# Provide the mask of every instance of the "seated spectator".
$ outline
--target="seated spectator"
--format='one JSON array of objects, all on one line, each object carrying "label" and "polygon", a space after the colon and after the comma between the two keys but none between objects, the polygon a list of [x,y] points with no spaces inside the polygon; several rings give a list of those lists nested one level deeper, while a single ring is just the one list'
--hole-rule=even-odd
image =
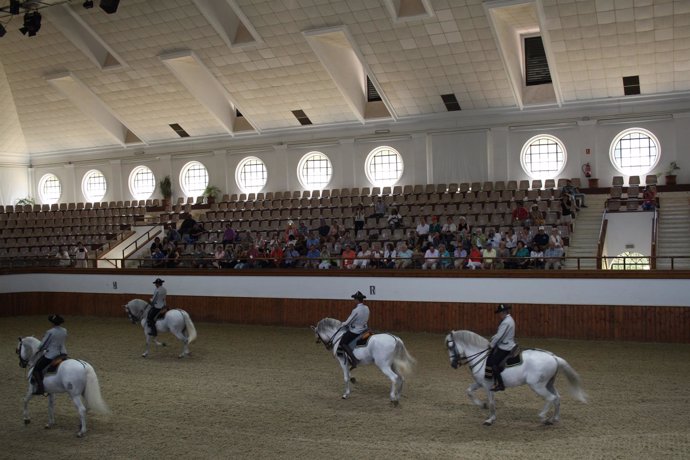
[{"label": "seated spectator", "polygon": [[190,213],[185,213],[183,220],[180,225],[179,230],[180,235],[184,239],[185,235],[189,235],[192,229],[197,222],[193,218]]},{"label": "seated spectator", "polygon": [[[421,245],[426,244],[430,229],[430,225],[426,221],[425,217],[421,216],[418,220],[418,224],[416,228],[416,240],[414,244],[417,245],[417,244]],[[409,246],[409,241],[408,244]]]},{"label": "seated spectator", "polygon": [[166,234],[167,240],[175,244],[176,244],[182,240],[181,236],[179,232],[176,228],[176,224],[171,222],[168,226],[168,230]]},{"label": "seated spectator", "polygon": [[453,241],[454,236],[457,231],[457,225],[453,221],[452,217],[448,216],[445,222],[441,228],[441,237],[445,244],[448,245]]},{"label": "seated spectator", "polygon": [[306,239],[309,235],[310,230],[307,226],[305,221],[300,221],[297,230],[298,236],[302,236]]},{"label": "seated spectator", "polygon": [[201,223],[197,221],[187,235],[185,235],[184,239],[187,244],[193,244],[197,242],[201,237],[205,231]]},{"label": "seated spectator", "polygon": [[382,250],[380,242],[373,242],[372,245],[370,257],[370,266],[376,268],[382,268],[383,266],[384,251]]},{"label": "seated spectator", "polygon": [[281,267],[283,260],[284,253],[282,246],[277,242],[275,242],[270,245],[271,249],[269,254],[270,262],[270,266],[275,267]]},{"label": "seated spectator", "polygon": [[310,250],[312,246],[316,246],[317,251],[321,244],[321,241],[319,236],[317,232],[313,231],[312,230],[309,234],[308,238],[306,240],[306,247]]},{"label": "seated spectator", "polygon": [[438,268],[440,253],[439,255],[439,250],[435,248],[434,244],[430,244],[424,254],[424,261],[421,268],[424,269],[436,269]]},{"label": "seated spectator", "polygon": [[441,237],[442,226],[439,220],[438,216],[432,216],[431,220],[431,224],[429,226],[429,236],[428,241],[433,241],[435,245],[438,245]]},{"label": "seated spectator", "polygon": [[497,256],[497,252],[494,248],[492,242],[487,242],[486,247],[482,251],[482,269],[495,269],[495,260]]},{"label": "seated spectator", "polygon": [[545,222],[545,218],[543,213],[538,209],[538,205],[534,204],[530,212],[530,218],[529,216],[530,225],[542,226]]},{"label": "seated spectator", "polygon": [[396,260],[397,256],[397,252],[393,243],[388,243],[386,244],[384,252],[383,259],[382,268],[395,268]]},{"label": "seated spectator", "polygon": [[298,235],[298,231],[294,224],[293,220],[288,220],[284,233],[284,239],[285,243],[296,240],[296,239]]},{"label": "seated spectator", "polygon": [[532,243],[533,237],[533,236],[531,228],[529,225],[524,225],[519,231],[517,237],[518,241],[522,241],[525,246],[527,246]]},{"label": "seated spectator", "polygon": [[166,263],[166,268],[174,268],[178,267],[180,262],[181,256],[181,252],[180,247],[174,246],[172,250],[167,254]]},{"label": "seated spectator", "polygon": [[585,195],[579,191],[579,189],[572,184],[572,180],[568,179],[566,183],[562,189],[562,194],[571,196],[573,199],[577,208],[586,208],[585,199]]},{"label": "seated spectator", "polygon": [[234,260],[234,264],[233,269],[239,270],[242,269],[250,268],[249,259],[246,249],[240,246],[239,248],[236,248]]},{"label": "seated spectator", "polygon": [[312,244],[307,252],[306,257],[304,268],[318,268],[320,264],[321,252],[317,244]]},{"label": "seated spectator", "polygon": [[223,245],[217,245],[213,254],[213,257],[212,266],[219,269],[221,268],[221,263],[225,261],[226,257],[226,253],[224,248]]},{"label": "seated spectator", "polygon": [[556,225],[553,225],[551,228],[550,238],[550,242],[553,242],[556,246],[560,246],[562,249],[564,246],[563,239],[562,239],[560,231]]},{"label": "seated spectator", "polygon": [[318,233],[321,238],[322,239],[326,239],[330,234],[331,227],[329,226],[324,218],[320,218],[320,223],[318,229]]},{"label": "seated spectator", "polygon": [[458,220],[460,220],[459,221],[457,225],[457,231],[465,231],[465,232],[469,231],[469,227],[467,223],[466,219],[464,216],[460,216]]},{"label": "seated spectator", "polygon": [[329,269],[331,266],[331,260],[330,251],[329,251],[327,246],[325,245],[321,248],[320,255],[320,262],[318,266],[319,269]]},{"label": "seated spectator", "polygon": [[545,232],[545,226],[539,226],[537,234],[533,236],[532,243],[532,248],[538,248],[538,250],[543,251],[548,245],[550,238]]},{"label": "seated spectator", "polygon": [[544,251],[539,246],[535,245],[531,248],[530,255],[530,267],[538,269],[543,269],[545,266]]},{"label": "seated spectator", "polygon": [[400,251],[397,251],[397,258],[395,262],[395,269],[402,269],[410,267],[412,264],[413,252],[405,242],[403,242],[400,247]]},{"label": "seated spectator", "polygon": [[377,197],[376,201],[374,203],[374,212],[371,216],[371,217],[380,218],[385,216],[386,215],[387,207],[385,203],[382,198],[383,197]]},{"label": "seated spectator", "polygon": [[530,251],[522,240],[519,240],[515,249],[511,255],[511,268],[523,269],[528,268],[530,260]]},{"label": "seated spectator", "polygon": [[353,269],[354,260],[357,255],[356,253],[352,248],[350,244],[344,244],[341,256],[341,260],[342,268],[349,269]]},{"label": "seated spectator", "polygon": [[473,270],[482,268],[482,255],[478,245],[474,241],[469,252],[468,257],[467,267]]},{"label": "seated spectator", "polygon": [[557,245],[553,241],[549,241],[548,248],[544,251],[545,267],[547,269],[562,269],[563,259],[564,253],[563,248]]},{"label": "seated spectator", "polygon": [[206,252],[204,250],[203,244],[196,243],[193,247],[192,254],[191,252],[192,260],[192,266],[195,268],[205,268],[210,265],[210,261],[208,260]]},{"label": "seated spectator", "polygon": [[487,241],[487,236],[483,233],[483,229],[480,227],[474,227],[471,239],[471,244],[476,245],[480,249],[486,245]]},{"label": "seated spectator", "polygon": [[508,228],[506,231],[504,238],[506,248],[510,251],[514,250],[517,245],[517,236],[514,232],[512,228]]},{"label": "seated spectator", "polygon": [[71,266],[72,263],[70,255],[67,249],[67,247],[63,246],[58,251],[55,256],[58,261],[58,266],[63,267],[67,267]]},{"label": "seated spectator", "polygon": [[355,236],[361,230],[365,229],[364,228],[366,217],[364,209],[361,204],[355,208],[354,215],[354,224]]},{"label": "seated spectator", "polygon": [[163,250],[157,247],[153,249],[152,260],[152,266],[155,268],[165,267],[166,254]]},{"label": "seated spectator", "polygon": [[495,268],[498,269],[502,269],[507,268],[506,265],[509,261],[511,254],[510,250],[507,247],[505,242],[501,241],[496,251],[496,255]]},{"label": "seated spectator", "polygon": [[492,245],[494,249],[498,248],[499,244],[502,240],[502,236],[500,232],[496,232],[494,228],[489,228],[486,242],[491,244]]},{"label": "seated spectator", "polygon": [[390,214],[388,215],[387,222],[388,227],[392,231],[400,227],[402,223],[402,217],[399,213],[397,208],[391,208]]},{"label": "seated spectator", "polygon": [[453,255],[453,261],[455,269],[461,269],[466,267],[467,261],[468,253],[467,249],[463,246],[457,245],[454,250]]},{"label": "seated spectator", "polygon": [[643,194],[643,200],[642,209],[647,211],[656,209],[656,187],[653,185],[649,185],[645,187]]},{"label": "seated spectator", "polygon": [[438,248],[439,257],[440,263],[440,268],[444,269],[448,269],[453,267],[453,261],[450,253],[446,248],[445,244],[441,243]]},{"label": "seated spectator", "polygon": [[357,254],[357,258],[354,260],[352,268],[359,269],[359,268],[363,269],[368,267],[370,263],[371,251],[367,243],[362,243],[359,251]]},{"label": "seated spectator", "polygon": [[264,268],[267,264],[263,253],[256,244],[251,244],[249,248],[246,253],[247,257],[247,266],[244,268]]},{"label": "seated spectator", "polygon": [[155,237],[153,242],[150,247],[150,253],[152,257],[156,249],[158,249],[161,251],[165,251],[164,246],[159,237]]},{"label": "seated spectator", "polygon": [[297,266],[299,260],[300,254],[295,248],[294,244],[288,244],[283,253],[283,258],[282,267],[287,268],[292,268]]},{"label": "seated spectator", "polygon": [[234,244],[236,240],[237,235],[235,230],[232,227],[231,222],[227,222],[225,225],[225,229],[223,234],[223,238],[222,242],[224,245],[229,244]]},{"label": "seated spectator", "polygon": [[514,225],[524,225],[529,219],[529,210],[525,207],[524,202],[520,201],[516,202],[516,208],[512,212],[512,220]]}]

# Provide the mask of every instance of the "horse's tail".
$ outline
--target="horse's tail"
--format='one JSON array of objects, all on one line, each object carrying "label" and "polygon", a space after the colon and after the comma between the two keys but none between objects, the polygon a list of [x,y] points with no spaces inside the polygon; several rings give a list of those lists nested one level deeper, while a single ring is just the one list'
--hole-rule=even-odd
[{"label": "horse's tail", "polygon": [[417,361],[410,355],[405,346],[402,340],[396,337],[393,361],[393,365],[397,373],[403,376],[406,376],[412,373],[412,368]]},{"label": "horse's tail", "polygon": [[108,406],[102,398],[98,379],[94,369],[91,365],[86,364],[86,383],[84,391],[84,395],[88,408],[96,413],[105,414],[110,413]]},{"label": "horse's tail", "polygon": [[185,325],[187,331],[188,339],[188,343],[190,343],[196,339],[197,333],[194,325],[188,313],[184,310],[180,310],[184,319]]},{"label": "horse's tail", "polygon": [[576,400],[586,403],[587,401],[587,395],[581,387],[581,383],[580,378],[577,372],[569,365],[567,361],[557,356],[554,357],[557,361],[559,369],[563,371],[570,385],[569,389],[571,394]]}]

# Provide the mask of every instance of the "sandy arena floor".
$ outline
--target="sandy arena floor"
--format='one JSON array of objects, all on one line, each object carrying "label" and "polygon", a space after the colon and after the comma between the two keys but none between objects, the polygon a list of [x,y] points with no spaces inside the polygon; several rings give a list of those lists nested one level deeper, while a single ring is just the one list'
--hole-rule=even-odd
[{"label": "sandy arena floor", "polygon": [[537,423],[543,401],[525,386],[498,395],[498,421],[492,428],[481,425],[487,413],[472,404],[463,393],[472,380],[467,369],[453,370],[449,365],[441,334],[399,333],[418,362],[414,374],[407,381],[401,406],[393,409],[388,402],[389,381],[372,365],[355,370],[356,382],[350,400],[341,401],[342,379],[339,367],[322,346],[315,344],[311,330],[303,329],[196,323],[199,336],[188,359],[177,359],[181,344],[168,334],[162,335],[169,347],[155,349],[147,360],[140,357],[144,345],[142,329],[123,319],[70,317],[66,321],[69,354],[95,365],[104,398],[113,414],[89,416],[89,431],[83,439],[75,438],[79,417],[67,395],[57,395],[55,428],[46,431],[47,399],[38,396],[30,402],[31,425],[22,424],[21,401],[26,391],[25,370],[20,368],[14,352],[19,335],[41,336],[50,325],[44,317],[0,318],[0,364],[3,370],[0,391],[0,458],[74,459],[229,458],[398,458],[525,458],[662,459],[690,457],[690,345],[595,342],[560,340],[521,340],[521,346],[545,348],[567,359],[580,374],[591,403],[584,405],[570,398],[563,376],[556,381],[562,397],[562,422],[548,428]]}]

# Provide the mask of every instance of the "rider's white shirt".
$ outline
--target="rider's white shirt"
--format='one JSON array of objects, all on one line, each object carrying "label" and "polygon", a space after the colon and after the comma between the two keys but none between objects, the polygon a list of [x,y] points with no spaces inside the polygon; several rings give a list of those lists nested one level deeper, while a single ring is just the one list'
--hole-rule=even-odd
[{"label": "rider's white shirt", "polygon": [[516,345],[514,340],[515,334],[515,323],[511,315],[509,313],[502,321],[499,326],[497,333],[492,338],[490,344],[492,348],[498,346],[499,349],[507,351],[512,350]]},{"label": "rider's white shirt", "polygon": [[351,332],[359,334],[365,331],[368,327],[368,321],[370,312],[368,306],[360,302],[353,310],[347,320],[343,324],[343,326],[347,326]]},{"label": "rider's white shirt", "polygon": [[155,307],[159,309],[163,308],[166,304],[166,300],[167,290],[162,286],[155,288],[154,294],[151,300],[151,302]]}]

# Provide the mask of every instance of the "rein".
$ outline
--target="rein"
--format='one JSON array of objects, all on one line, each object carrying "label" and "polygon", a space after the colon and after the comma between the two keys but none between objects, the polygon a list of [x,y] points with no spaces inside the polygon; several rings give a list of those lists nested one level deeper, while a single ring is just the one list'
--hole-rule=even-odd
[{"label": "rein", "polygon": [[457,351],[457,347],[451,331],[450,335],[450,339],[447,343],[447,346],[452,349],[454,356],[457,360],[458,366],[462,366],[464,364],[468,364],[471,371],[474,371],[475,367],[479,366],[482,362],[486,360],[490,351],[490,347],[488,347],[468,356],[466,354],[461,356],[459,354]]}]

